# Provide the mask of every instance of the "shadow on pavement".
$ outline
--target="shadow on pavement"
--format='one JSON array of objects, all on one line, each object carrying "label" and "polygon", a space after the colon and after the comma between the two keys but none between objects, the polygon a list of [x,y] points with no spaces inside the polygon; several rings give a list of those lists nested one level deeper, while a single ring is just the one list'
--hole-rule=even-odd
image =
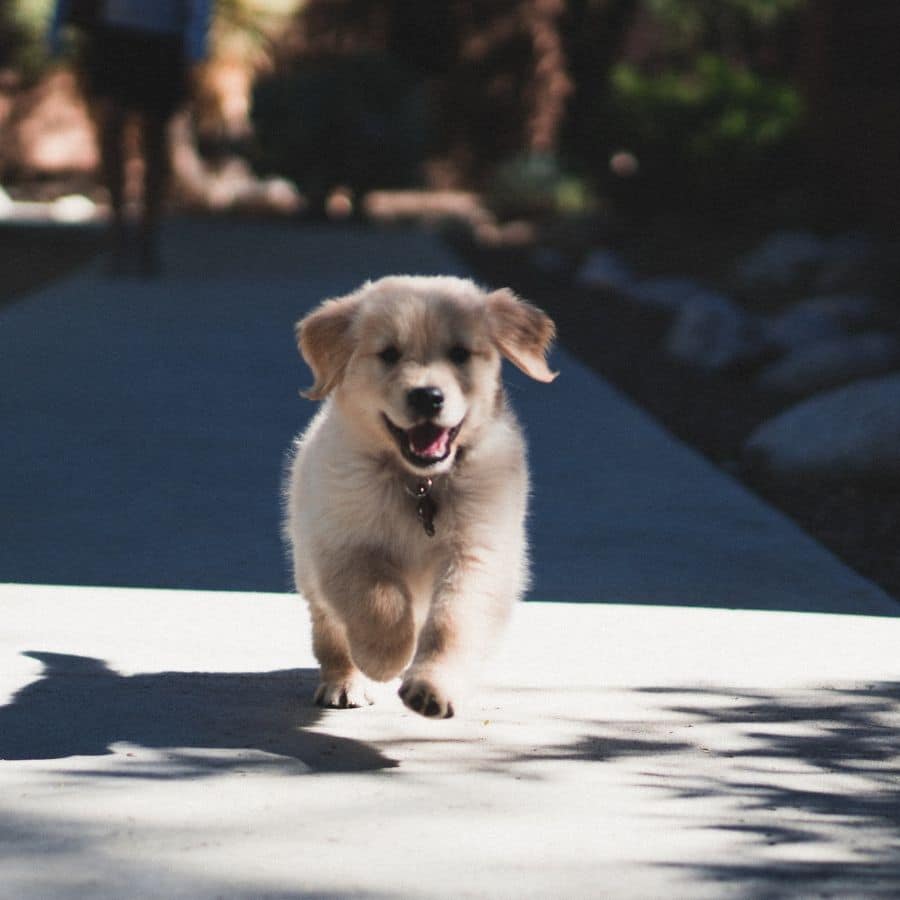
[{"label": "shadow on pavement", "polygon": [[111,754],[115,742],[166,751],[155,758],[136,753],[133,764],[114,769],[77,770],[81,774],[154,778],[196,778],[232,770],[265,767],[297,772],[296,759],[304,764],[303,771],[342,772],[375,770],[396,766],[395,762],[365,743],[306,730],[320,718],[310,699],[317,680],[316,670],[304,669],[256,673],[168,672],[122,676],[96,658],[30,651],[25,655],[40,661],[45,667],[42,677],[19,691],[8,706],[0,708],[0,760],[54,759]]},{"label": "shadow on pavement", "polygon": [[[686,846],[705,846],[701,856],[668,859],[660,852],[653,864],[687,876],[688,883],[708,882],[731,897],[834,896],[900,897],[900,744],[896,739],[900,713],[900,682],[886,681],[861,685],[773,691],[679,685],[608,689],[627,702],[628,717],[560,719],[572,730],[568,741],[511,751],[498,770],[514,771],[524,763],[557,762],[614,767],[612,781],[625,787],[635,802],[633,815],[664,820],[671,828],[698,833],[696,843],[686,836]],[[593,694],[595,708],[602,690]],[[705,832],[723,840],[702,837]]]},{"label": "shadow on pavement", "polygon": [[[33,899],[87,897],[187,897],[197,900],[252,897],[256,900],[346,900],[351,896],[357,900],[385,900],[393,895],[356,889],[351,894],[334,889],[274,883],[271,877],[251,871],[236,876],[234,872],[211,866],[193,865],[180,859],[175,865],[169,858],[163,862],[141,852],[140,839],[135,836],[129,852],[111,853],[111,843],[122,842],[122,824],[102,814],[54,817],[50,819],[5,811],[0,826],[0,864],[4,865],[4,896]],[[193,833],[183,821],[179,838],[194,850],[208,846],[210,835],[201,825]],[[65,873],[62,884],[56,866],[57,857],[64,860]]]},{"label": "shadow on pavement", "polygon": [[[678,801],[725,801],[732,814],[702,826],[714,830],[745,834],[755,851],[730,864],[717,863],[702,867],[701,876],[739,889],[739,897],[773,896],[789,887],[791,895],[896,896],[900,893],[900,748],[895,735],[900,709],[900,682],[880,682],[861,688],[831,688],[796,696],[686,688],[643,689],[645,693],[693,695],[697,701],[665,707],[702,726],[714,760],[727,760],[724,769],[684,772],[660,784]],[[717,732],[729,738],[715,745]],[[786,845],[797,845],[800,849],[788,852]]]}]

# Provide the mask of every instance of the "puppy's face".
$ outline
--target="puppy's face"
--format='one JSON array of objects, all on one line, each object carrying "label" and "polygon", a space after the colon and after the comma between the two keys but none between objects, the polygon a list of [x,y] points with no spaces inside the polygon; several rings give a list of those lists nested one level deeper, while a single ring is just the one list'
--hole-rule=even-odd
[{"label": "puppy's face", "polygon": [[373,455],[391,455],[407,469],[427,476],[450,470],[460,447],[473,445],[500,407],[500,355],[504,355],[537,380],[550,381],[556,376],[548,369],[544,358],[555,331],[549,317],[505,291],[486,293],[467,280],[445,277],[391,277],[369,284],[350,296],[326,302],[298,324],[299,347],[317,380],[306,396],[319,400],[331,392],[347,426]]}]

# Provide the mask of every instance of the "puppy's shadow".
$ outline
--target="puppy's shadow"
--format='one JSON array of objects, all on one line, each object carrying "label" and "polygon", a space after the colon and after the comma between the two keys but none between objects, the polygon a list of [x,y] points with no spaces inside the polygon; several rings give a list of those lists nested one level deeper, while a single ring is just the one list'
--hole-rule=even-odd
[{"label": "puppy's shadow", "polygon": [[[128,767],[127,775],[149,777],[199,777],[233,769],[245,771],[250,767],[271,767],[294,771],[365,771],[395,766],[395,762],[365,743],[308,731],[321,715],[309,699],[317,681],[317,671],[308,669],[247,673],[166,672],[123,676],[108,667],[104,661],[88,657],[34,651],[23,654],[44,664],[43,676],[20,690],[9,705],[0,708],[0,760],[28,760],[107,755],[116,742],[167,751],[149,765]],[[90,774],[125,774],[120,769],[94,770]]]}]

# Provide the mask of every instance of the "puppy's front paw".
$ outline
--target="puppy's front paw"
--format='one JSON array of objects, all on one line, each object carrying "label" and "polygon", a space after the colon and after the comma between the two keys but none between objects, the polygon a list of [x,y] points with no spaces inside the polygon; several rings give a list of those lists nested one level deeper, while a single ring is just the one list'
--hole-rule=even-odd
[{"label": "puppy's front paw", "polygon": [[415,638],[412,614],[408,611],[399,623],[388,628],[375,627],[369,622],[351,622],[347,628],[353,662],[367,677],[380,682],[388,681],[400,674],[409,661],[413,653]]},{"label": "puppy's front paw", "polygon": [[313,701],[320,706],[330,708],[338,708],[342,709],[363,707],[374,703],[374,698],[369,691],[366,679],[357,674],[343,678],[329,679],[323,679],[316,691]]},{"label": "puppy's front paw", "polygon": [[418,676],[413,673],[405,678],[399,690],[399,695],[406,706],[424,716],[431,718],[451,718],[454,714],[453,704],[449,697],[435,681],[429,677]]}]

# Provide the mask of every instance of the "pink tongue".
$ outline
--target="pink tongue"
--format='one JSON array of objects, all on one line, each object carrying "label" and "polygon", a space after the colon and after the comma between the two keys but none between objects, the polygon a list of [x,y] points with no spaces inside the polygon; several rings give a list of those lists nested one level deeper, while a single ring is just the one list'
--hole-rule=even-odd
[{"label": "pink tongue", "polygon": [[447,449],[449,429],[441,428],[431,423],[427,423],[408,429],[407,434],[412,452],[419,456],[432,458],[443,456]]}]

